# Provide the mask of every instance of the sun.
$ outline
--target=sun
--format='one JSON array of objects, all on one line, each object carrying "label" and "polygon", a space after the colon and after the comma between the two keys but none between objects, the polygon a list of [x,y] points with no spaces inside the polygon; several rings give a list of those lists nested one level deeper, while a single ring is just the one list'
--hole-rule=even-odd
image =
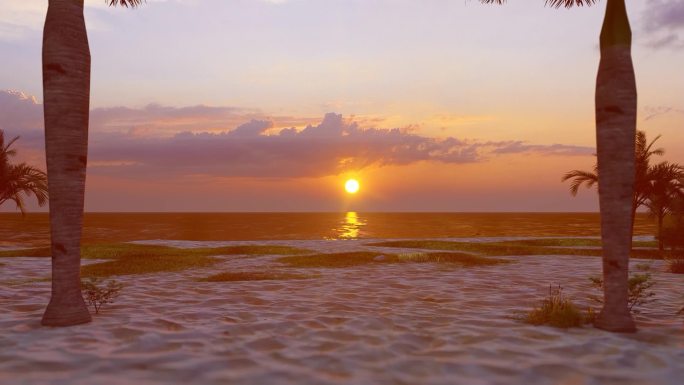
[{"label": "sun", "polygon": [[355,179],[350,179],[345,182],[345,189],[347,193],[352,194],[356,194],[359,190],[360,186],[359,182]]}]

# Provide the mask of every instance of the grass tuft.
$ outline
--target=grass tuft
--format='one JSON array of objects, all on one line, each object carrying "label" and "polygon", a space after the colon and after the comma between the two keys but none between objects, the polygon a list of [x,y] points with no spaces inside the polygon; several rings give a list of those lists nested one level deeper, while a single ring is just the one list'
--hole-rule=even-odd
[{"label": "grass tuft", "polygon": [[298,280],[314,278],[317,276],[298,274],[286,273],[264,272],[244,271],[242,272],[225,272],[212,275],[198,280],[201,282],[226,282],[249,281],[259,281],[282,280]]},{"label": "grass tuft", "polygon": [[535,308],[526,315],[524,321],[530,324],[539,326],[544,325],[560,328],[582,327],[587,318],[593,318],[591,310],[586,318],[578,308],[574,305],[570,299],[563,295],[562,289],[559,285],[557,288],[550,286],[548,297],[543,300],[540,306]]}]

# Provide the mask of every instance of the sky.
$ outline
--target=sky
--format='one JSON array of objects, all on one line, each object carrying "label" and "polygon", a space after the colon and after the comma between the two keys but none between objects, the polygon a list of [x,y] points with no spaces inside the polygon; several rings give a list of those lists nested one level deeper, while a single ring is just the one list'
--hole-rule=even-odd
[{"label": "sky", "polygon": [[[544,7],[544,1],[512,0],[503,6],[483,5],[474,0],[149,0],[137,9],[107,7],[104,0],[86,0],[85,14],[92,59],[90,137],[86,211],[597,211],[596,191],[584,191],[572,198],[560,177],[571,169],[590,169],[595,161],[594,88],[599,55],[598,40],[605,4],[566,10]],[[684,0],[626,0],[634,36],[633,56],[639,95],[638,126],[667,150],[664,159],[684,164],[684,75]],[[41,59],[42,26],[47,8],[47,0],[0,0],[0,127],[8,137],[19,136],[16,159],[44,168]],[[343,190],[347,178],[358,178],[362,189],[352,197]],[[0,210],[15,211],[10,203]]]}]

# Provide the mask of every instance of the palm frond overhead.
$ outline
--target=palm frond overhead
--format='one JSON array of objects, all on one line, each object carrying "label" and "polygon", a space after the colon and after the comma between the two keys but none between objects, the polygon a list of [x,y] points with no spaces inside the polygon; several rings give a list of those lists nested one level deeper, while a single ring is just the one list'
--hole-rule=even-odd
[{"label": "palm frond overhead", "polygon": [[[596,3],[599,0],[546,0],[545,5],[557,8],[561,7],[570,8],[574,6],[590,6]],[[506,0],[480,0],[481,3],[488,4],[502,4],[506,2]]]},{"label": "palm frond overhead", "polygon": [[116,6],[118,5],[126,7],[133,7],[133,8],[142,4],[143,0],[105,0],[106,4],[107,2],[109,6]]},{"label": "palm frond overhead", "polygon": [[545,4],[552,7],[557,8],[561,7],[570,8],[574,6],[590,6],[596,3],[598,0],[546,0]]}]

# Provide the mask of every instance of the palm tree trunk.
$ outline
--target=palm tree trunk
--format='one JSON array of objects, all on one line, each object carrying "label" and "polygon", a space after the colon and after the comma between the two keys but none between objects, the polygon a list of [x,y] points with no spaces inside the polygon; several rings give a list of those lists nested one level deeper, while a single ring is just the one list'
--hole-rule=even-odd
[{"label": "palm tree trunk", "polygon": [[87,156],[90,78],[90,56],[83,12],[84,0],[50,0],[44,28],[42,62],[46,153],[50,211],[52,267],[52,295],[42,320],[42,325],[55,326],[68,326],[92,321],[82,296],[80,286],[80,251]]},{"label": "palm tree trunk", "polygon": [[635,76],[631,56],[631,32],[624,0],[608,0],[606,13],[600,39],[601,55],[597,78],[596,99],[596,118],[600,208],[601,212],[601,231],[603,252],[604,306],[597,318],[595,327],[616,332],[634,332],[636,328],[628,308],[628,268],[632,234],[631,225],[633,217],[632,212],[635,172],[635,147],[637,98]]}]

